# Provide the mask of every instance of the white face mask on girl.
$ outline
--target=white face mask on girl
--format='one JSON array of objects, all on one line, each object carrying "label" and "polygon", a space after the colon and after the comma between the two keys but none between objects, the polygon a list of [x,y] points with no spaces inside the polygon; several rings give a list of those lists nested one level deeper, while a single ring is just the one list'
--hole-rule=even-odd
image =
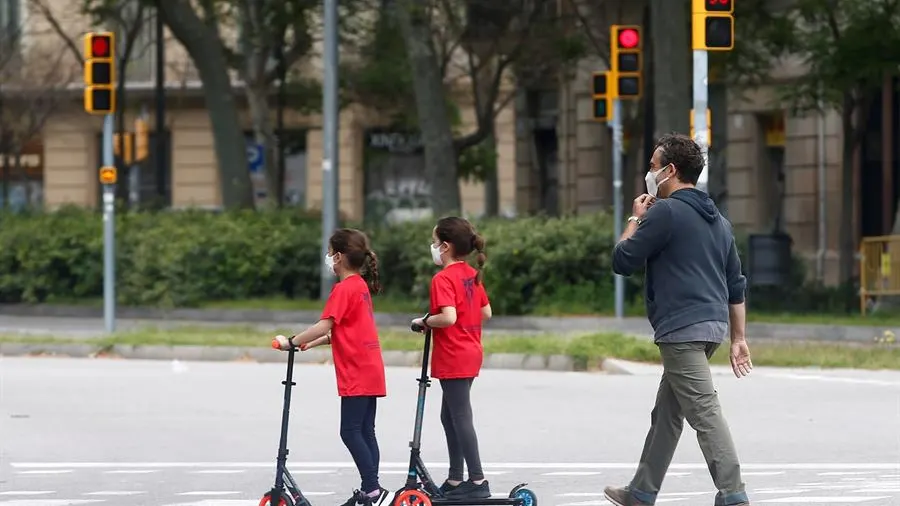
[{"label": "white face mask on girl", "polygon": [[666,166],[655,172],[649,171],[648,172],[645,177],[645,182],[647,186],[648,193],[656,198],[658,191],[659,187],[669,179],[668,177],[659,182],[656,181],[657,176],[664,170],[669,166]]},{"label": "white face mask on girl", "polygon": [[440,246],[432,244],[430,247],[431,251],[431,256],[434,264],[438,266],[442,266],[443,264],[441,257]]},{"label": "white face mask on girl", "polygon": [[334,258],[331,254],[326,254],[325,259],[325,263],[326,267],[331,274],[333,275],[335,274],[334,265]]}]

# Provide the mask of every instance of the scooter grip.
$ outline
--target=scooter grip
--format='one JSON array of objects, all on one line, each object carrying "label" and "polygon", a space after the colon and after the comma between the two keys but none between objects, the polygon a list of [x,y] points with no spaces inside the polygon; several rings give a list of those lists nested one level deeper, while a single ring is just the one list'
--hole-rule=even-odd
[{"label": "scooter grip", "polygon": [[277,339],[273,339],[271,343],[272,348],[278,350],[282,349],[281,348],[280,344]]},{"label": "scooter grip", "polygon": [[420,332],[424,331],[425,327],[414,323],[414,324],[411,325],[411,330],[414,332]]}]

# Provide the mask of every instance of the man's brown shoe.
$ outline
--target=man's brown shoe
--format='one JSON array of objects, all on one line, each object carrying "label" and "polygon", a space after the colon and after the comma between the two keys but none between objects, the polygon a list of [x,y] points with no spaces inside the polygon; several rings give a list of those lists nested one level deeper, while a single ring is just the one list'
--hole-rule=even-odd
[{"label": "man's brown shoe", "polygon": [[641,502],[633,497],[627,488],[622,488],[606,487],[604,490],[604,497],[615,506],[653,506],[650,504]]}]

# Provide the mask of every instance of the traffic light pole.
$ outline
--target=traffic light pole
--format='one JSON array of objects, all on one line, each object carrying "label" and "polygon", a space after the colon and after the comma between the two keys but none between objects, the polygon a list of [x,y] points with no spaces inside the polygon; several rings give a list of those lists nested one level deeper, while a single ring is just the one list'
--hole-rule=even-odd
[{"label": "traffic light pole", "polygon": [[[115,184],[103,184],[103,191],[104,257],[104,315],[106,332],[111,333],[115,331],[115,221],[114,217]],[[114,127],[114,114],[108,114],[104,116],[103,133],[103,167],[114,167],[113,139]]]},{"label": "traffic light pole", "polygon": [[708,52],[704,50],[693,50],[693,105],[695,140],[699,145],[703,153],[704,165],[696,188],[708,193],[708,171],[709,126],[707,122],[708,96]]},{"label": "traffic light pole", "polygon": [[[612,99],[613,109],[611,127],[613,131],[613,147],[612,151],[613,173],[614,226],[615,241],[622,236],[623,230],[623,177],[622,173],[623,133],[621,99],[617,97]],[[614,274],[615,313],[617,318],[622,318],[624,314],[624,278],[620,275]]]},{"label": "traffic light pole", "polygon": [[323,189],[321,257],[320,297],[323,301],[329,296],[334,279],[325,264],[325,257],[328,252],[328,242],[333,231],[337,228],[339,170],[338,149],[338,106],[337,102],[338,86],[337,80],[338,66],[337,0],[324,0],[324,50],[323,109],[323,122],[324,154],[322,162]]}]

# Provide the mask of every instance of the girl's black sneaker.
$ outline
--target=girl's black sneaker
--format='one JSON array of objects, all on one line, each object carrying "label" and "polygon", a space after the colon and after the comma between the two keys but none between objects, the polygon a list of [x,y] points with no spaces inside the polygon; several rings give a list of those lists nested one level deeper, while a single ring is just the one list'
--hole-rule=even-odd
[{"label": "girl's black sneaker", "polygon": [[462,483],[452,491],[447,493],[448,499],[487,499],[491,497],[488,480],[484,480],[481,484],[477,484],[470,480],[462,482]]},{"label": "girl's black sneaker", "polygon": [[461,486],[461,484],[459,485],[454,485],[450,483],[446,480],[439,488],[440,492],[443,494],[447,494],[455,490]]}]

